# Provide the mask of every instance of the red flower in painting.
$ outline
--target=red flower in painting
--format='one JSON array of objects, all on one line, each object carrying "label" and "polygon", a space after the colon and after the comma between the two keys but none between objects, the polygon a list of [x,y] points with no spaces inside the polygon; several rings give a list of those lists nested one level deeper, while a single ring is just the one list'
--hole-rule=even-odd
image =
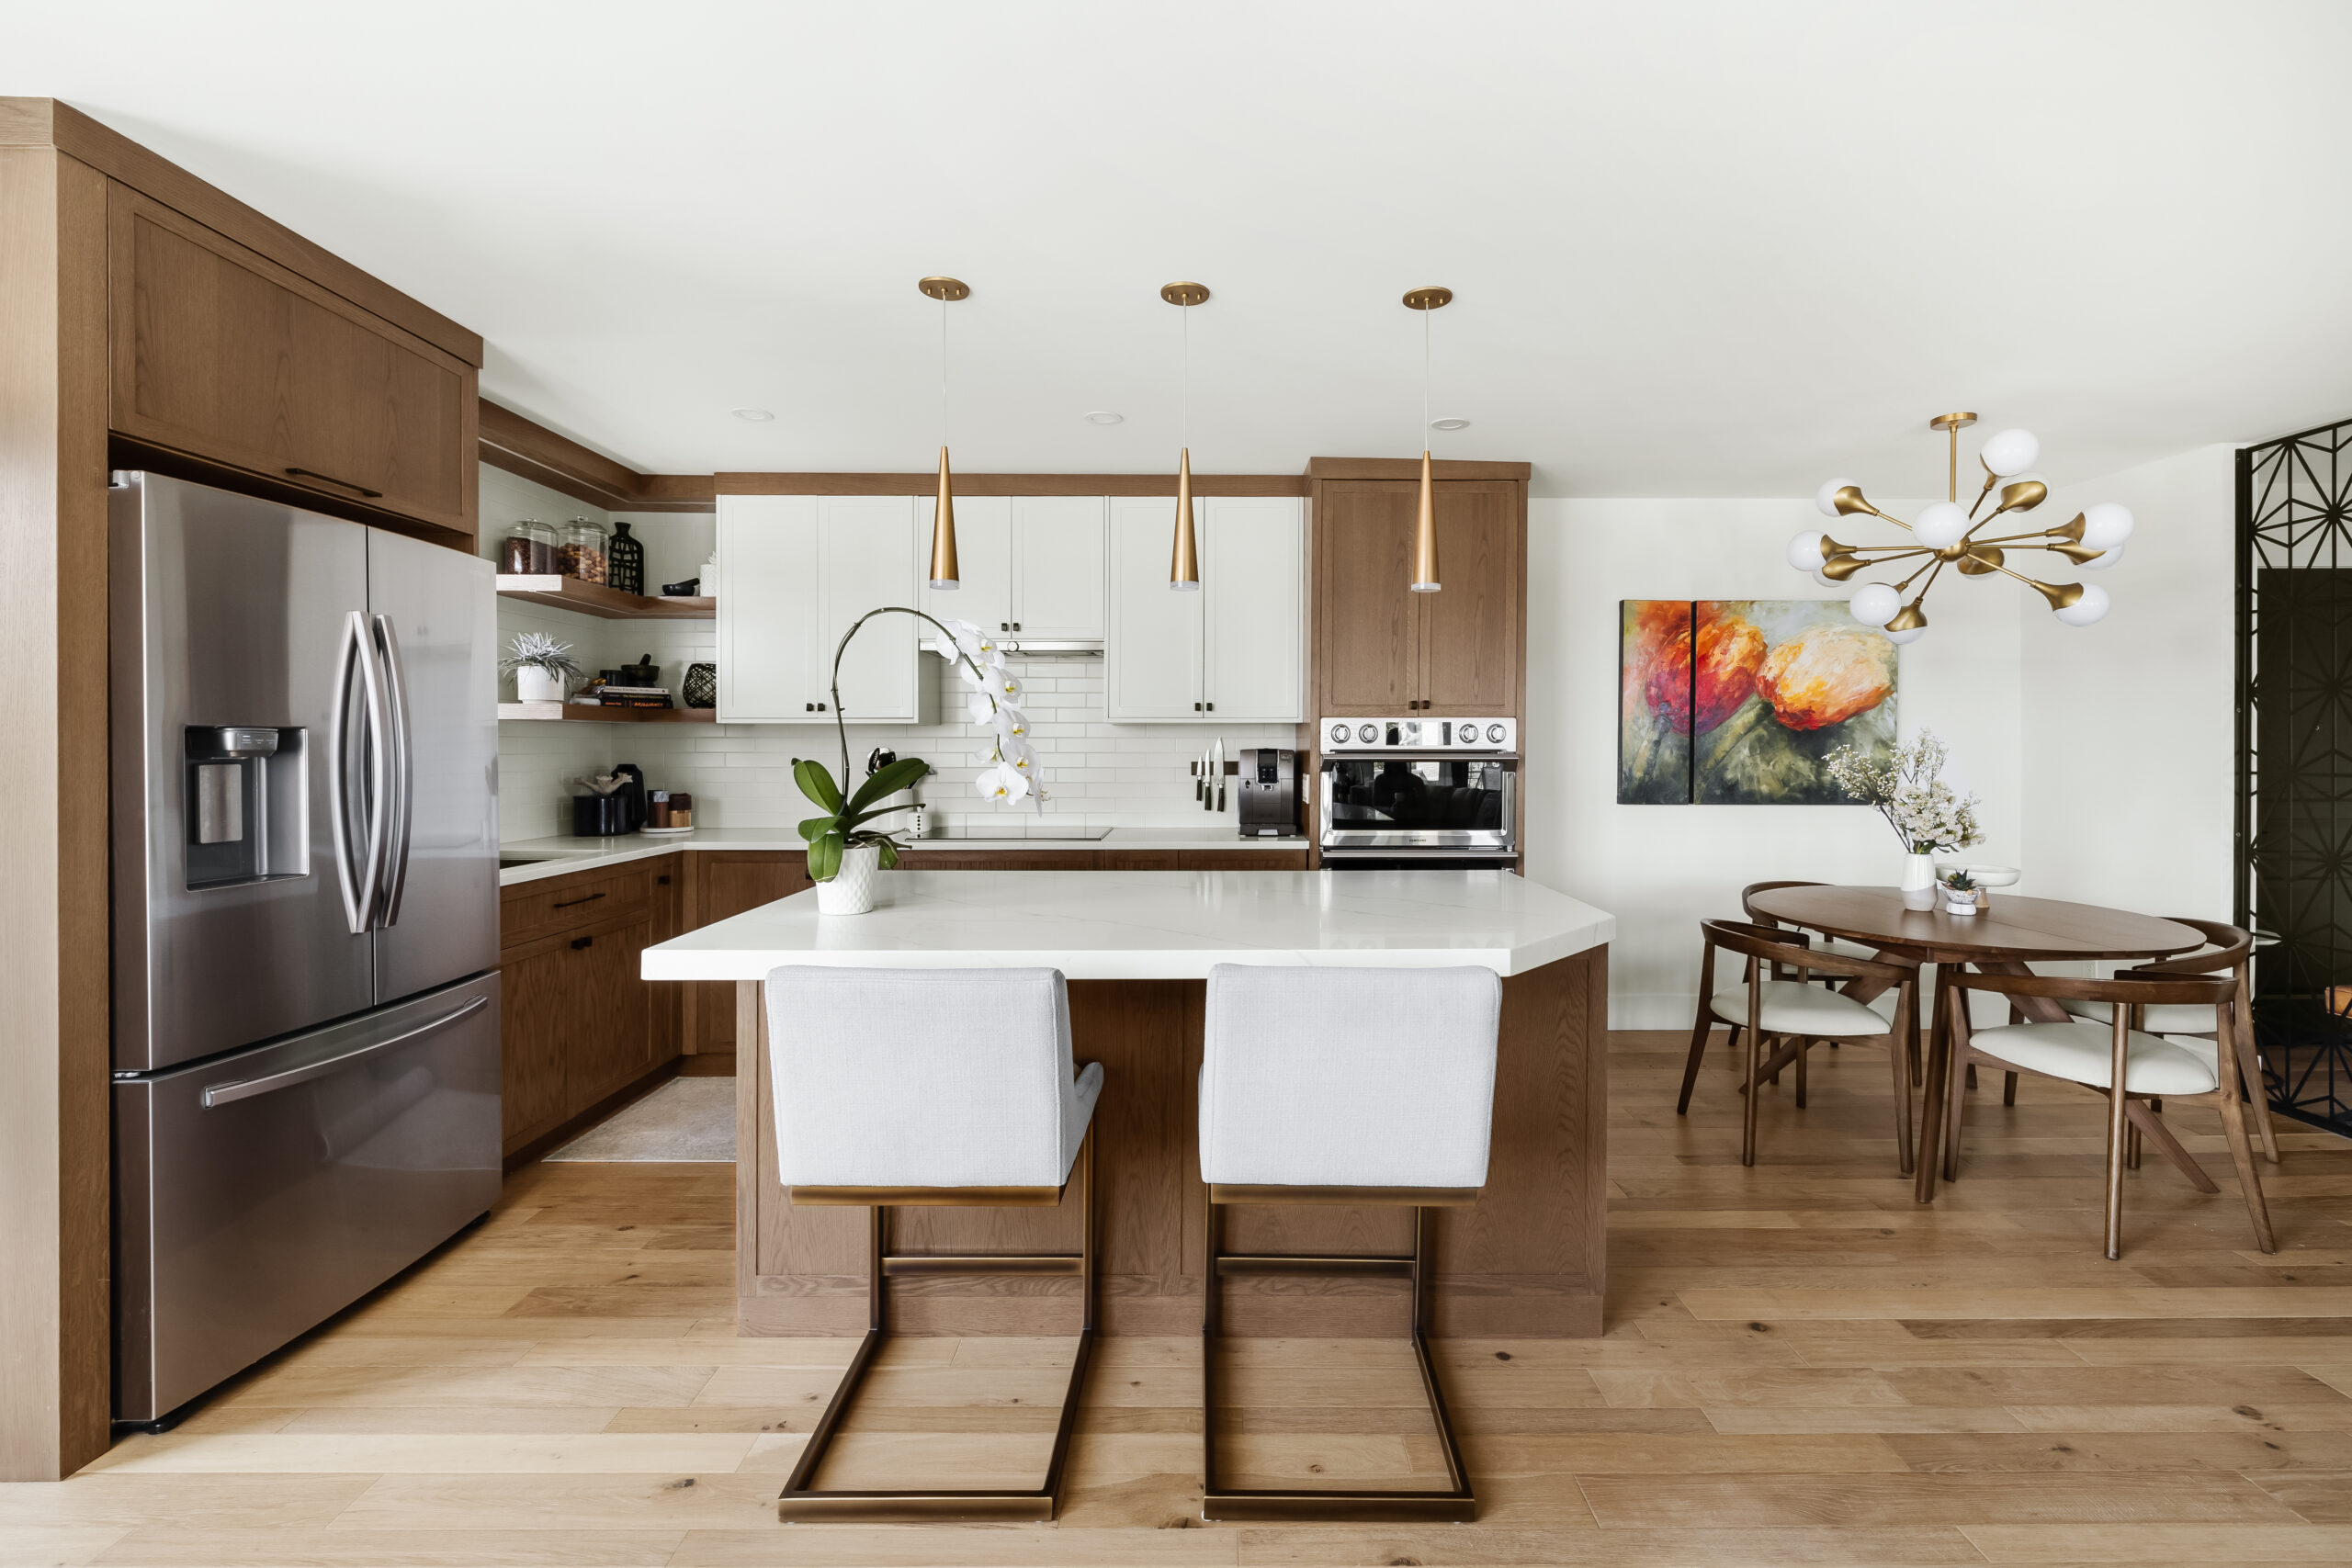
[{"label": "red flower in painting", "polygon": [[1746,618],[1708,608],[1704,610],[1696,636],[1696,729],[1702,733],[1713,729],[1741,708],[1757,687],[1758,671],[1765,660],[1767,645],[1761,632]]},{"label": "red flower in painting", "polygon": [[1690,604],[1684,601],[1654,601],[1642,604],[1632,614],[1625,660],[1629,716],[1645,708],[1670,728],[1682,729],[1689,720],[1690,686]]}]

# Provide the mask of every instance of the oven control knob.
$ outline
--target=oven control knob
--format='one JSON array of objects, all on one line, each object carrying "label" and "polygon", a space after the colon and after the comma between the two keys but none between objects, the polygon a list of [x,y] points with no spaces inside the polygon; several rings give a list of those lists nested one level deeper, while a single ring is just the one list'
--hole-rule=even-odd
[{"label": "oven control knob", "polygon": [[1487,726],[1487,738],[1491,743],[1499,744],[1505,740],[1506,731],[1504,725],[1498,723]]},{"label": "oven control knob", "polygon": [[1379,731],[1374,725],[1364,724],[1360,727],[1357,733],[1359,740],[1365,744],[1373,743],[1378,737]]},{"label": "oven control knob", "polygon": [[1466,746],[1475,746],[1480,743],[1479,732],[1476,726],[1466,724],[1460,727],[1458,732],[1458,743]]},{"label": "oven control knob", "polygon": [[1333,726],[1330,734],[1330,739],[1334,745],[1344,744],[1348,741],[1351,733],[1348,726],[1342,724]]}]

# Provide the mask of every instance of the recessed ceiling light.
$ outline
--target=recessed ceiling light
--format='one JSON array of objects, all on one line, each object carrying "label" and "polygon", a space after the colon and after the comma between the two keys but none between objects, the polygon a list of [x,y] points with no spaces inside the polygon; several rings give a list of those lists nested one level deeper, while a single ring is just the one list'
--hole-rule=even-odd
[{"label": "recessed ceiling light", "polygon": [[1084,414],[1083,418],[1091,423],[1105,426],[1116,425],[1124,423],[1124,416],[1118,412],[1107,410],[1094,410]]},{"label": "recessed ceiling light", "polygon": [[745,407],[732,410],[733,417],[749,422],[757,423],[772,422],[775,416],[772,412],[764,409]]},{"label": "recessed ceiling light", "polygon": [[1437,418],[1431,422],[1431,428],[1443,431],[1455,431],[1470,427],[1471,422],[1467,419],[1452,416]]}]

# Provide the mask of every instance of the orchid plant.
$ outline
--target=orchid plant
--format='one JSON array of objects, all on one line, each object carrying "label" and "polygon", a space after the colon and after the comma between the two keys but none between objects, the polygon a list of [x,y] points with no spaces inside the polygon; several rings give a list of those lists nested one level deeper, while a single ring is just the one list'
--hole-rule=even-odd
[{"label": "orchid plant", "polygon": [[854,846],[875,846],[881,866],[895,867],[901,846],[893,829],[869,828],[865,824],[907,807],[876,807],[873,803],[910,785],[932,771],[922,759],[904,758],[876,772],[854,793],[844,787],[851,775],[850,754],[839,688],[840,663],[849,643],[867,620],[884,614],[909,614],[942,632],[941,652],[954,663],[967,690],[967,705],[973,722],[989,727],[990,745],[978,759],[985,765],[977,785],[983,797],[997,801],[1033,800],[1041,814],[1046,794],[1037,779],[1037,757],[1028,739],[1029,719],[1018,704],[1022,684],[1009,671],[1002,649],[976,624],[952,617],[943,621],[917,609],[887,605],[866,613],[845,632],[835,649],[831,688],[842,762],[839,781],[819,761],[795,758],[792,765],[796,783],[823,813],[799,822],[812,881],[829,882],[838,874],[842,850]]}]

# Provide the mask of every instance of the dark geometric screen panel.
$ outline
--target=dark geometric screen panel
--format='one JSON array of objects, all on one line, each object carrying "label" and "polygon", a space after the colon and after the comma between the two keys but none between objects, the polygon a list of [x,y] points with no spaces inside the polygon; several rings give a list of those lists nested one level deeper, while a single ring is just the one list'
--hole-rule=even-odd
[{"label": "dark geometric screen panel", "polygon": [[2253,1010],[2274,1107],[2289,1115],[2352,1134],[2352,421],[2240,452],[2238,478],[2238,922],[2256,931]]}]

